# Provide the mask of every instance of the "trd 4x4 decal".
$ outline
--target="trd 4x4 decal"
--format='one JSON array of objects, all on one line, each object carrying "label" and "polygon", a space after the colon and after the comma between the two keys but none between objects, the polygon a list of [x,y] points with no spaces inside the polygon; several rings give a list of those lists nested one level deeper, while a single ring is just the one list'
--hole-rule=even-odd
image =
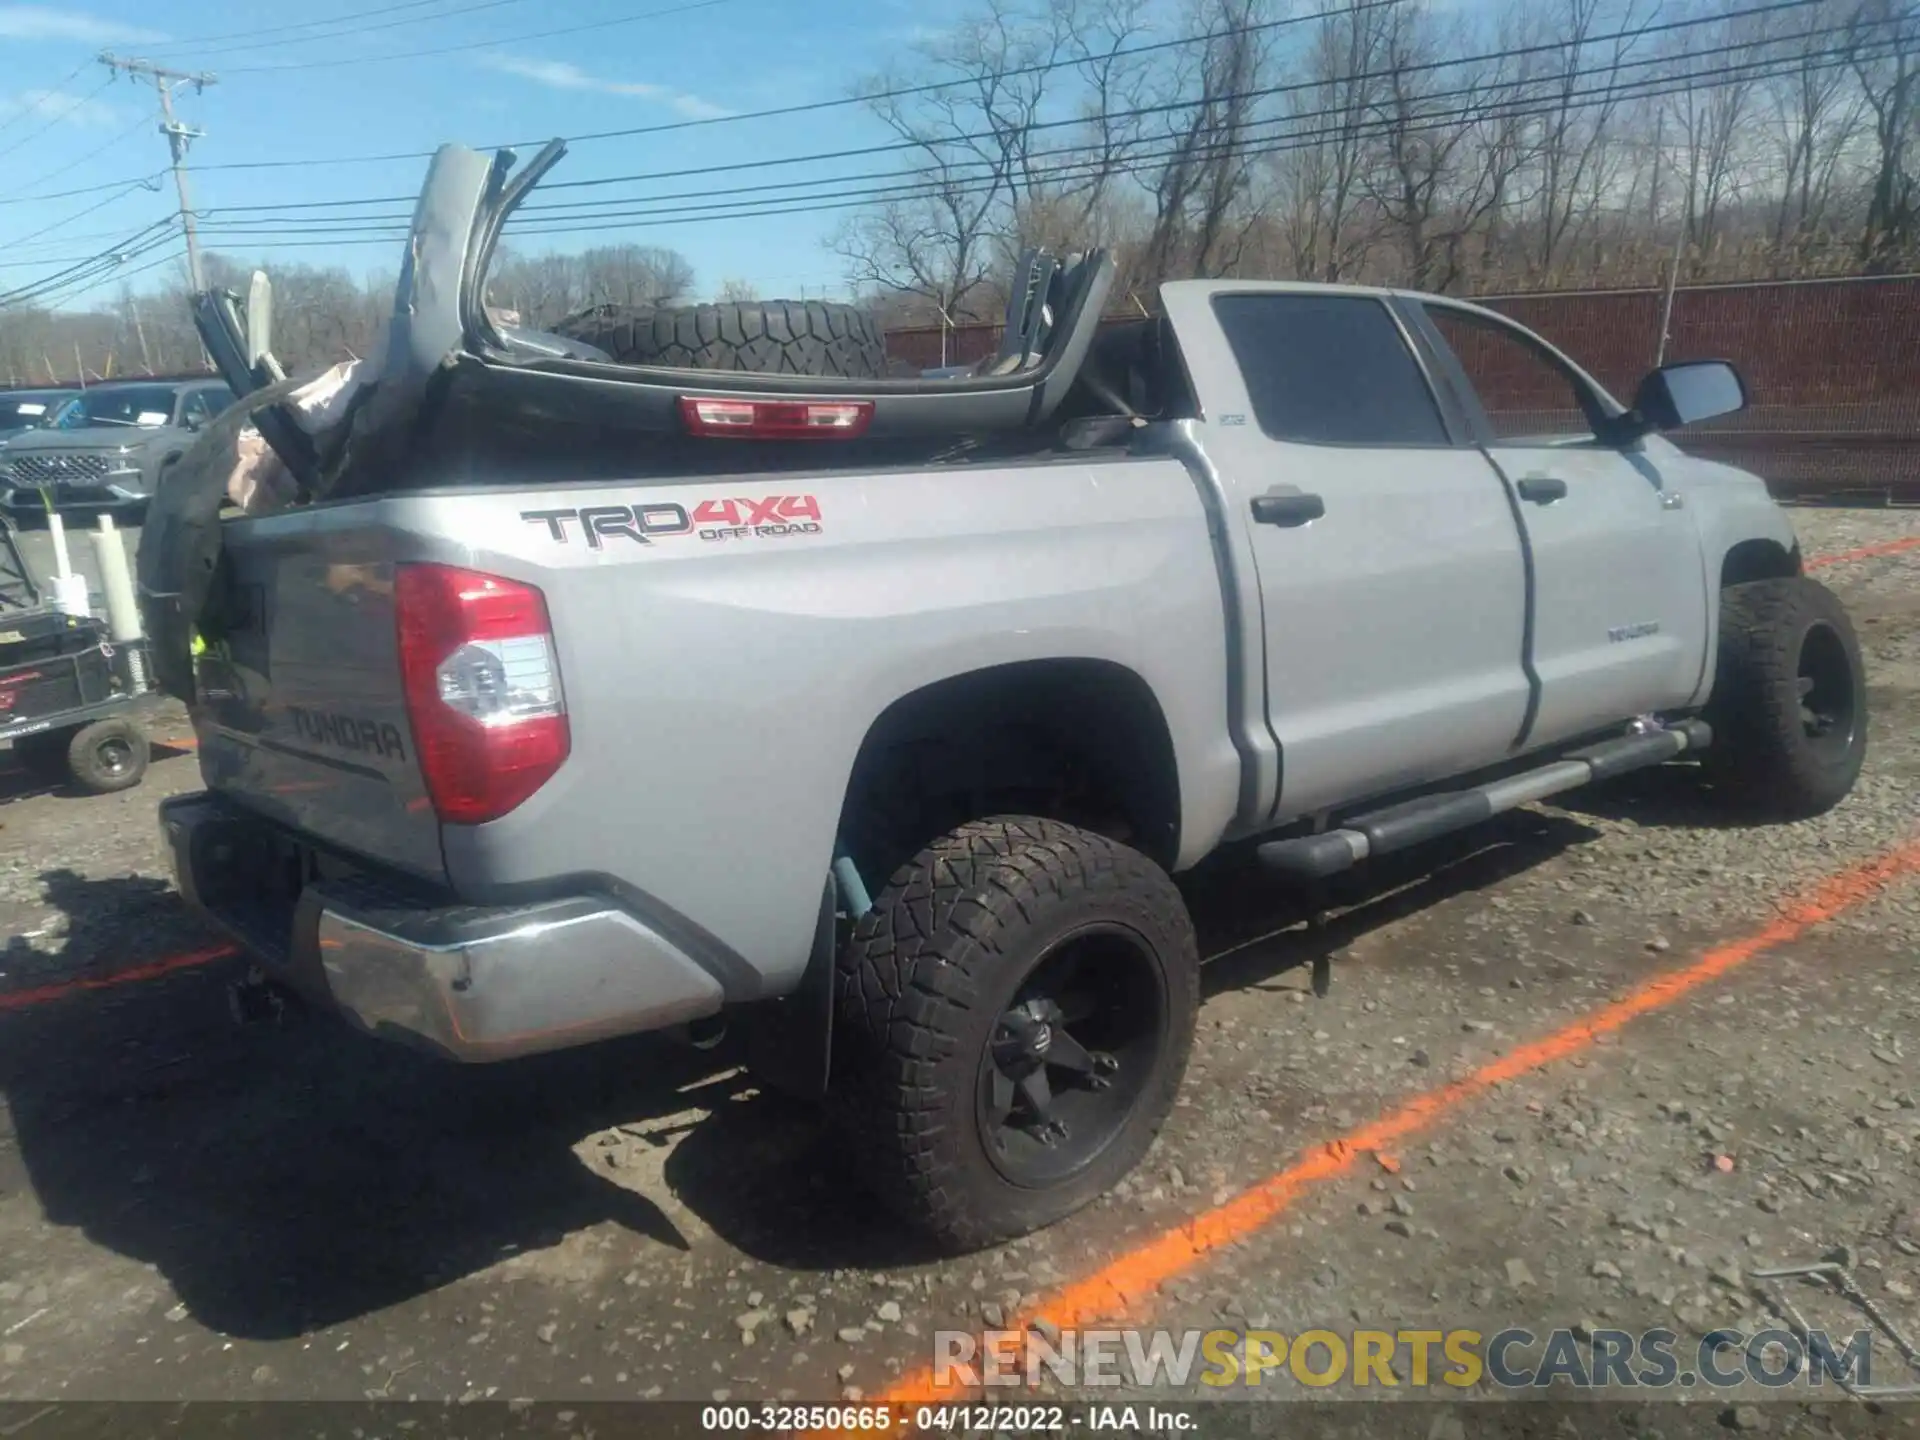
[{"label": "trd 4x4 decal", "polygon": [[597,506],[520,512],[523,522],[545,525],[552,540],[566,545],[572,537],[569,527],[574,525],[590,549],[601,549],[613,538],[646,545],[656,538],[693,534],[708,542],[750,537],[776,537],[821,533],[820,508],[815,495],[775,496],[758,499],[740,498],[700,501],[691,512],[677,503],[663,502]]}]

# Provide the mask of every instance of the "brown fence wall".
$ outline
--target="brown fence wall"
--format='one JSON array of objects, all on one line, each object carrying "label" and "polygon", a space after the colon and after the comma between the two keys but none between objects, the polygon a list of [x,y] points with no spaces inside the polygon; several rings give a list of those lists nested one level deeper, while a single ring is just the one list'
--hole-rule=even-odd
[{"label": "brown fence wall", "polygon": [[[1675,297],[1667,359],[1720,358],[1738,365],[1753,396],[1753,408],[1733,421],[1688,434],[1687,447],[1758,471],[1783,495],[1841,494],[1920,501],[1920,276],[1735,285],[1681,289]],[[1646,291],[1542,293],[1480,300],[1526,325],[1568,352],[1622,400],[1628,400],[1659,352],[1661,293]],[[887,336],[890,355],[920,368],[941,364],[941,330],[937,327],[894,330]],[[947,331],[945,364],[968,364],[996,350],[1000,327],[972,324]]]}]

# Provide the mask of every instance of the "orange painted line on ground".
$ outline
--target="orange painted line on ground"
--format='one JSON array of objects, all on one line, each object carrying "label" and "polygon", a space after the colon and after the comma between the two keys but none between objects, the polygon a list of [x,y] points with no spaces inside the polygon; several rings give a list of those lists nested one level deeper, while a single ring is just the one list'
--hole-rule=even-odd
[{"label": "orange painted line on ground", "polygon": [[1896,554],[1920,547],[1920,535],[1868,545],[1841,552],[1813,557],[1805,561],[1804,568],[1810,570],[1850,561]]},{"label": "orange painted line on ground", "polygon": [[155,979],[184,970],[200,967],[237,954],[235,947],[224,945],[172,956],[105,975],[88,977],[9,993],[0,993],[0,1013],[19,1011],[69,998],[79,994],[104,990]]},{"label": "orange painted line on ground", "polygon": [[[1029,1311],[1008,1321],[1011,1328],[1023,1328],[1042,1318],[1064,1329],[1139,1315],[1159,1286],[1198,1266],[1225,1245],[1254,1236],[1311,1187],[1346,1173],[1361,1156],[1386,1150],[1502,1084],[1579,1053],[1636,1018],[1664,1008],[1767,951],[1868,900],[1898,878],[1920,872],[1920,842],[1913,842],[1832,876],[1782,904],[1778,918],[1747,937],[1715,947],[1695,961],[1652,980],[1573,1023],[1491,1061],[1463,1079],[1414,1095],[1385,1115],[1307,1152],[1299,1160],[1227,1201],[1125,1251],[1094,1272],[1053,1292]],[[963,1399],[962,1390],[936,1385],[931,1367],[908,1374],[871,1400],[901,1405]]]}]

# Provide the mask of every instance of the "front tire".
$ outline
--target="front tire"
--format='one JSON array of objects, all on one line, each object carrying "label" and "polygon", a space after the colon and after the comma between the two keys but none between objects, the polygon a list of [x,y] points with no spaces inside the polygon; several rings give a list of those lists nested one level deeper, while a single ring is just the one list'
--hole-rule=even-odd
[{"label": "front tire", "polygon": [[1723,590],[1716,676],[1706,716],[1715,736],[1702,761],[1709,780],[1734,810],[1758,818],[1780,821],[1807,819],[1828,812],[1850,793],[1862,769],[1867,745],[1867,698],[1859,643],[1842,603],[1825,586],[1806,577],[1754,581]]},{"label": "front tire", "polygon": [[888,1206],[950,1253],[973,1250],[1047,1226],[1097,1198],[1140,1162],[1171,1108],[1191,1050],[1198,1005],[1199,952],[1185,904],[1166,873],[1143,855],[1104,837],[1044,818],[1004,817],[965,824],[927,847],[895,873],[839,957],[836,1001],[835,1106],[855,1146],[865,1177]]}]

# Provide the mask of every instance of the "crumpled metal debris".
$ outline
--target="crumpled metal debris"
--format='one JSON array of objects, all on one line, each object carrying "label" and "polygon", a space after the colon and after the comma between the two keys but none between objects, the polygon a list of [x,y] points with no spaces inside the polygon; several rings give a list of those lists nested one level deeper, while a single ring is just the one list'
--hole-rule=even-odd
[{"label": "crumpled metal debris", "polygon": [[[318,438],[344,423],[359,392],[379,378],[384,365],[385,335],[368,356],[336,364],[296,388],[281,405],[305,434]],[[249,428],[238,437],[237,456],[226,487],[227,499],[249,516],[275,513],[299,501],[299,483],[257,429]]]}]

